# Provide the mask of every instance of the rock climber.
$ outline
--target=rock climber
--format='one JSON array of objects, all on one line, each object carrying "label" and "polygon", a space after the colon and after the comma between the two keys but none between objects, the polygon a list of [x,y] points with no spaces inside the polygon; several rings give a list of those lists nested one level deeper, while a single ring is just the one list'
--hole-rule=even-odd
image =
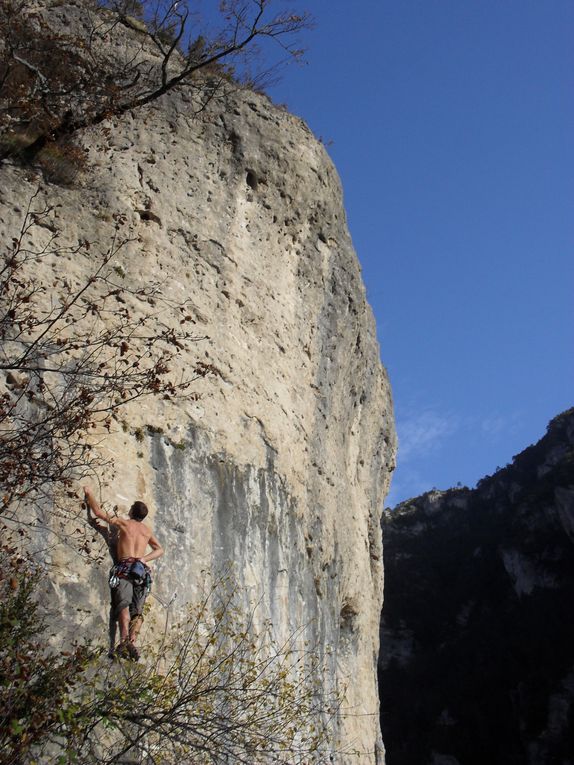
[{"label": "rock climber", "polygon": [[[96,517],[106,522],[118,532],[117,549],[117,561],[110,571],[110,587],[113,616],[119,622],[120,642],[116,651],[118,656],[135,660],[139,659],[139,652],[135,643],[143,622],[143,607],[151,586],[151,573],[147,563],[160,557],[164,554],[163,548],[150,529],[143,521],[149,512],[147,506],[141,501],[133,502],[129,512],[129,518],[111,516],[103,510],[89,487],[83,487],[86,504]],[[145,553],[149,545],[151,552]]]}]

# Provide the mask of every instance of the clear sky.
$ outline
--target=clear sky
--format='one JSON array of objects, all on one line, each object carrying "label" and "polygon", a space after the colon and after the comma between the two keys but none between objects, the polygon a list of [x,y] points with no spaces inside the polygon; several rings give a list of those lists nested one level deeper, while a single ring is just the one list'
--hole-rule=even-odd
[{"label": "clear sky", "polygon": [[[306,64],[287,68],[280,83],[268,91],[273,99],[303,118],[325,143],[341,177],[349,225],[376,320],[382,360],[391,378],[399,443],[398,463],[387,506],[431,489],[474,484],[542,436],[549,419],[574,404],[574,0],[273,0],[272,8],[311,12],[317,27],[304,35]],[[207,16],[216,11],[215,0],[198,0]]]},{"label": "clear sky", "polygon": [[325,142],[342,178],[349,225],[377,322],[382,360],[390,372],[399,440],[398,466],[387,502],[389,506],[434,487],[471,486],[541,437],[551,417],[573,405],[574,359],[574,2],[570,0],[308,0],[294,5],[310,10],[317,28],[305,36],[307,65],[288,69],[271,95],[302,117]]}]

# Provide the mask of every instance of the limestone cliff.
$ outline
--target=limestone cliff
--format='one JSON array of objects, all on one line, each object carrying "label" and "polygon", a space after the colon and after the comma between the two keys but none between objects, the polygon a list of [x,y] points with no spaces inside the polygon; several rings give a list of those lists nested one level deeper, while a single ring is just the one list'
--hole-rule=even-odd
[{"label": "limestone cliff", "polygon": [[380,677],[382,690],[382,726],[389,765],[490,764],[566,765],[574,759],[574,682],[572,601],[574,596],[574,409],[553,419],[544,438],[514,458],[512,464],[479,482],[478,488],[433,492],[402,504],[384,515],[385,599],[381,629]]},{"label": "limestone cliff", "polygon": [[[106,248],[113,234],[112,214],[122,214],[130,241],[117,258],[129,286],[161,280],[164,297],[188,300],[198,335],[197,354],[218,370],[218,377],[197,381],[197,400],[175,404],[150,399],[126,410],[124,430],[118,422],[98,447],[112,460],[115,474],[103,477],[102,500],[125,511],[134,497],[146,501],[152,507],[152,524],[168,553],[156,566],[155,610],[176,596],[176,605],[192,599],[207,572],[218,572],[233,564],[238,583],[272,621],[280,637],[302,626],[325,653],[332,648],[330,675],[323,682],[347,691],[339,719],[341,750],[366,752],[363,762],[382,762],[376,679],[376,663],[383,574],[379,516],[394,460],[394,431],[388,379],[380,362],[375,327],[346,223],[339,179],[324,149],[301,120],[273,106],[265,97],[237,90],[223,102],[213,101],[199,119],[190,113],[188,92],[184,88],[147,107],[80,134],[88,153],[88,167],[70,188],[47,183],[37,171],[6,162],[0,167],[0,230],[2,239],[10,239],[18,229],[27,202],[39,186],[38,202],[57,205],[55,223],[66,241],[90,240]],[[50,552],[53,596],[62,616],[53,623],[60,632],[77,630],[76,614],[81,614],[84,633],[104,636],[107,617],[107,565],[85,564],[59,547]],[[91,267],[86,258],[62,262],[72,280],[81,280]],[[76,13],[75,7],[58,3],[59,14]],[[337,755],[339,762],[355,761],[350,755]]]}]

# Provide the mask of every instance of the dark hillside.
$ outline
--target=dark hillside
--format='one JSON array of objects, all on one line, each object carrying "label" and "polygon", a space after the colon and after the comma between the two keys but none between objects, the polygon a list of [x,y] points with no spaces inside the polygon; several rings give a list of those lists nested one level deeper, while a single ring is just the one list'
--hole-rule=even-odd
[{"label": "dark hillside", "polygon": [[430,493],[404,503],[383,516],[385,580],[385,600],[381,625],[381,653],[379,663],[382,732],[387,752],[387,765],[572,765],[574,761],[574,408],[553,419],[543,439],[514,458],[512,464],[479,482],[477,488]]}]

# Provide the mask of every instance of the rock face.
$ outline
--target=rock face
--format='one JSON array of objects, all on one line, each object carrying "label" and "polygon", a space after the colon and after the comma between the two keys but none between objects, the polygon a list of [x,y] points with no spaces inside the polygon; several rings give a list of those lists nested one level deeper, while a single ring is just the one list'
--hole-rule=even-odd
[{"label": "rock face", "polygon": [[551,763],[566,765],[574,760],[574,620],[571,613],[574,600],[574,409],[554,418],[542,440],[515,457],[512,464],[478,483],[477,488],[436,492],[405,502],[384,516],[385,601],[381,627],[380,683],[382,690],[381,720],[389,765],[436,764],[469,765],[486,763],[544,765]]},{"label": "rock face", "polygon": [[[365,762],[383,762],[377,712],[376,662],[383,573],[379,515],[394,462],[394,430],[388,378],[380,363],[374,323],[346,224],[339,179],[323,147],[300,120],[250,92],[235,91],[222,103],[213,102],[199,120],[191,115],[186,88],[136,112],[80,136],[89,156],[88,170],[69,188],[48,184],[32,171],[5,162],[0,168],[0,231],[9,239],[18,230],[27,202],[39,186],[38,204],[58,204],[54,221],[65,241],[89,240],[106,249],[113,235],[112,214],[125,216],[125,232],[132,240],[117,257],[128,286],[161,280],[164,297],[188,301],[198,335],[197,355],[218,369],[218,377],[197,381],[198,400],[177,404],[149,400],[127,409],[124,430],[118,423],[100,444],[103,454],[112,459],[115,474],[102,477],[101,499],[125,512],[135,497],[150,504],[154,531],[167,551],[155,567],[155,610],[172,600],[181,605],[193,598],[208,572],[217,573],[232,565],[235,578],[249,601],[259,601],[261,618],[271,617],[279,638],[305,625],[307,637],[332,656],[326,686],[348,689],[338,722],[341,751],[361,750]],[[52,622],[60,632],[77,631],[74,614],[82,614],[82,629],[92,635],[104,634],[107,621],[107,565],[85,564],[62,548],[50,552],[53,597],[62,616]],[[82,259],[62,264],[79,283],[91,265]],[[76,7],[58,3],[59,14],[76,13]]]}]

